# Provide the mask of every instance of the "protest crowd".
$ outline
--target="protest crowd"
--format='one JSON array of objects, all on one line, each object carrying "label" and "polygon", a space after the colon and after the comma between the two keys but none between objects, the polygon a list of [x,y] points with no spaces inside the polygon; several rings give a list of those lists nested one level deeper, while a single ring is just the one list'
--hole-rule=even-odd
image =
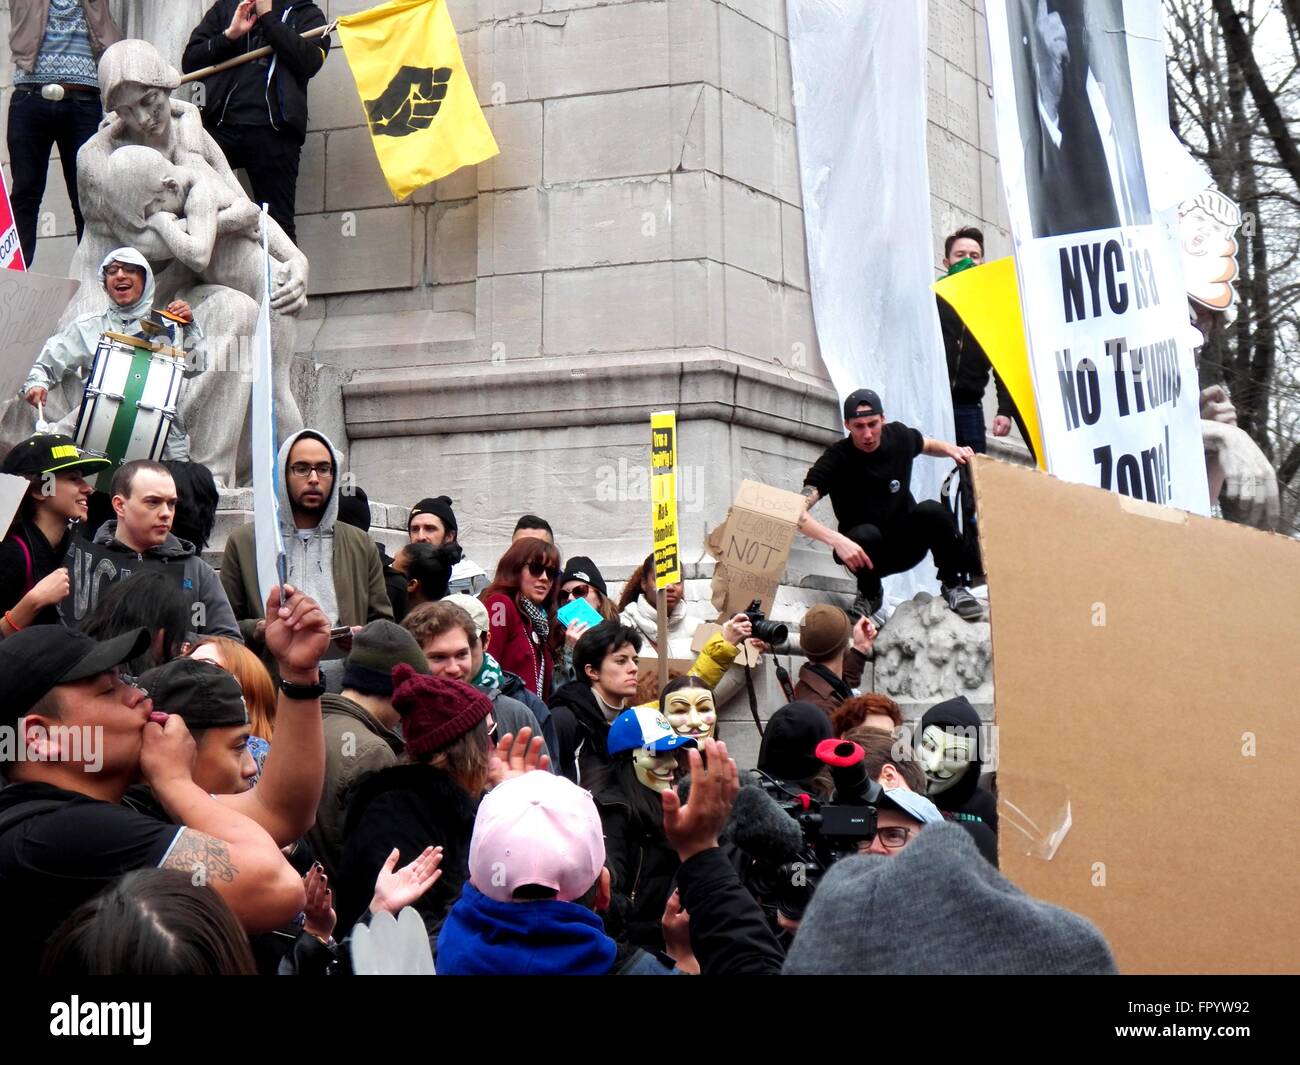
[{"label": "protest crowd", "polygon": [[[622,585],[605,578],[599,558],[565,556],[565,516],[521,514],[510,545],[493,565],[458,525],[455,501],[435,482],[409,507],[408,542],[392,555],[369,534],[370,506],[337,444],[310,424],[279,439],[275,466],[283,560],[279,584],[262,585],[255,523],[229,534],[217,569],[203,560],[227,478],[190,459],[194,429],[176,420],[159,455],[116,464],[57,431],[3,441],[3,471],[29,484],[0,546],[0,899],[24,917],[4,937],[12,973],[345,975],[381,971],[456,974],[1111,973],[1116,965],[1103,935],[1085,918],[1027,896],[999,873],[995,776],[983,770],[979,714],[962,696],[937,702],[909,729],[894,701],[860,683],[886,615],[882,579],[933,560],[942,604],[967,623],[987,619],[975,539],[944,502],[912,496],[913,463],[923,456],[963,469],[987,439],[980,403],[992,371],[974,339],[940,302],[958,435],[955,444],[889,417],[891,397],[864,386],[843,398],[843,435],[805,473],[799,532],[829,550],[857,583],[848,609],[828,594],[789,629],[802,660],[789,703],[767,707],[757,768],[741,772],[719,733],[720,707],[746,696],[742,649],[771,654],[747,611],[715,619],[677,583],[660,585],[653,551]],[[251,80],[229,70],[210,78],[203,124],[290,240],[309,85],[330,46],[315,4],[218,0],[194,31],[183,61],[189,71],[268,45],[277,64]],[[28,264],[37,258],[36,220],[51,142],[57,137],[74,206],[76,175],[66,164],[102,117],[95,61],[122,34],[92,0],[15,1],[14,36],[19,77],[9,124],[15,217]],[[48,339],[21,391],[34,410],[70,374],[85,378],[103,332],[153,337],[155,277],[146,251],[121,246],[99,265],[104,305]],[[179,299],[158,310],[193,343],[220,327]],[[947,238],[944,267],[983,257],[983,234],[968,226]],[[996,436],[1020,418],[1000,382]],[[661,684],[657,658],[692,663]],[[538,505],[516,495],[494,501],[503,513]]]}]

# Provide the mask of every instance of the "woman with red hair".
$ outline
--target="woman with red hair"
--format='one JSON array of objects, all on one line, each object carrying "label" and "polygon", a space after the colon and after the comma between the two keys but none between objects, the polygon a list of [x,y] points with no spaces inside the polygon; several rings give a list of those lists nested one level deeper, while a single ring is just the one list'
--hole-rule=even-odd
[{"label": "woman with red hair", "polygon": [[546,700],[550,693],[553,665],[549,649],[549,638],[554,625],[561,557],[555,545],[534,537],[523,537],[512,544],[499,561],[494,579],[480,598],[488,609],[489,629],[488,649],[503,670],[517,674],[540,699]]}]

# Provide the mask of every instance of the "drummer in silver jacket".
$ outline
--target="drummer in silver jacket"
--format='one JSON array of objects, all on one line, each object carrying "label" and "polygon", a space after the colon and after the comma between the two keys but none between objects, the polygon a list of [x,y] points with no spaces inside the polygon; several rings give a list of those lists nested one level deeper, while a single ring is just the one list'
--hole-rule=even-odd
[{"label": "drummer in silver jacket", "polygon": [[[110,301],[105,311],[78,316],[61,331],[47,340],[22,388],[26,401],[35,407],[47,403],[49,391],[57,387],[70,375],[84,380],[90,371],[101,335],[109,331],[144,337],[141,321],[150,317],[156,288],[153,273],[146,258],[133,247],[114,249],[101,263],[98,276]],[[189,304],[182,300],[174,300],[164,309],[185,322],[182,346],[191,355],[186,361],[185,377],[193,377],[201,368],[201,361],[194,357],[194,347],[204,337],[201,328],[194,320]],[[163,459],[189,460],[189,443],[179,410],[163,451]],[[79,409],[75,406],[54,430],[72,435]]]}]

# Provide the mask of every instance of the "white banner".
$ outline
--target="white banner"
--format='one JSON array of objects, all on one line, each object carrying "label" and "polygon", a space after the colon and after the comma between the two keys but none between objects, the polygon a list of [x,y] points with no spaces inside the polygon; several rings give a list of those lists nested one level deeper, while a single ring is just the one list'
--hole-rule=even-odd
[{"label": "white banner", "polygon": [[261,228],[264,259],[263,283],[258,320],[252,346],[252,420],[251,453],[253,469],[255,543],[259,589],[264,606],[272,586],[283,584],[285,553],[280,525],[278,482],[285,472],[278,467],[274,412],[270,320],[272,262],[267,244],[269,216],[264,204]]},{"label": "white banner", "polygon": [[1031,366],[1048,470],[1059,477],[1203,514],[1210,512],[1199,417],[1199,389],[1190,335],[1177,212],[1165,189],[1172,165],[1159,1],[1140,0],[986,0],[999,152],[1010,215]]},{"label": "white banner", "polygon": [[[913,426],[930,438],[953,439],[952,407],[934,297],[926,136],[927,4],[894,0],[786,0],[806,242],[813,307],[820,350],[840,401],[857,388],[871,388],[880,394],[886,418]],[[913,468],[912,491],[917,501],[936,497],[949,463],[920,459]],[[929,561],[909,573],[885,579],[890,598],[910,596],[934,575]]]}]

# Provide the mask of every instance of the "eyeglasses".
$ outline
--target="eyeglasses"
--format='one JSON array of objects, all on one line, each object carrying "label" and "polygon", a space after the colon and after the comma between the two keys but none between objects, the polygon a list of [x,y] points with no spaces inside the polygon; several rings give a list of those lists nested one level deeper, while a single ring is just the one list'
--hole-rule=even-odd
[{"label": "eyeglasses", "polygon": [[308,478],[313,472],[321,479],[333,476],[333,463],[324,463],[312,464],[299,462],[288,465],[289,472],[298,478]]},{"label": "eyeglasses", "polygon": [[557,580],[561,572],[558,568],[546,566],[543,562],[537,561],[531,561],[526,564],[529,573],[536,579],[540,579],[544,574],[552,581]]},{"label": "eyeglasses", "polygon": [[896,849],[904,846],[908,841],[913,830],[908,828],[891,826],[877,829],[876,838],[887,849]]},{"label": "eyeglasses", "polygon": [[591,588],[586,585],[578,585],[567,591],[561,590],[559,600],[561,604],[567,603],[571,599],[585,599]]}]

